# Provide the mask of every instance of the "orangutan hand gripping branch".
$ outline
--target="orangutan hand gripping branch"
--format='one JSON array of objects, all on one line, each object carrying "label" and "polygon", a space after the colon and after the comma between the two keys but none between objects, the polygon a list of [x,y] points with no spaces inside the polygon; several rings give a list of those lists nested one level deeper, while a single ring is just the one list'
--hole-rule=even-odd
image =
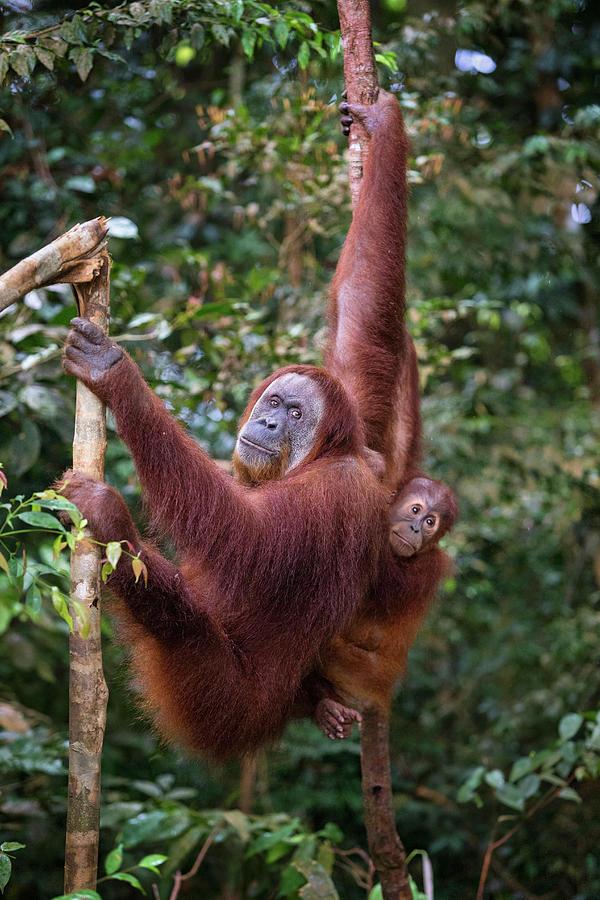
[{"label": "orangutan hand gripping branch", "polygon": [[253,393],[241,423],[235,451],[237,482],[221,471],[180,426],[146,384],[137,366],[116,344],[85,319],[73,319],[64,355],[64,371],[82,380],[114,413],[119,433],[131,451],[151,514],[153,527],[174,540],[181,561],[178,566],[165,559],[154,546],[142,540],[120,495],[111,487],[74,473],[65,474],[65,495],[79,507],[97,541],[129,540],[148,569],[148,587],[135,579],[129,560],[122,558],[109,580],[110,590],[123,602],[123,637],[130,647],[134,672],[146,705],[162,735],[219,760],[251,751],[283,731],[302,681],[337,634],[347,626],[368,597],[388,543],[385,493],[359,454],[364,439],[356,410],[339,381],[322,368],[294,365],[270,375]]},{"label": "orangutan hand gripping branch", "polygon": [[391,491],[390,500],[390,542],[381,564],[379,578],[373,592],[349,628],[335,638],[321,668],[305,681],[300,699],[320,727],[331,739],[347,737],[361,715],[350,706],[388,710],[395,681],[405,670],[407,655],[441,578],[452,569],[449,560],[436,544],[454,523],[458,510],[450,488],[417,473],[421,449],[421,427],[417,358],[412,339],[405,325],[405,256],[407,201],[406,167],[407,143],[400,107],[393,95],[381,90],[377,102],[370,106],[341,104],[342,128],[347,135],[354,120],[359,118],[372,137],[357,206],[332,284],[330,295],[330,339],[326,363],[357,400],[365,431],[368,463]]}]

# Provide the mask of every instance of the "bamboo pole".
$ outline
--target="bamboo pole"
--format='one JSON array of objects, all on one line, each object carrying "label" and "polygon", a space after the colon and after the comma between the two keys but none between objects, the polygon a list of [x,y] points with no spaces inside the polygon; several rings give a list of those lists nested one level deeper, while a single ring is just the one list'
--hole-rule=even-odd
[{"label": "bamboo pole", "polygon": [[[100,801],[100,762],[106,718],[107,692],[102,666],[100,624],[100,550],[86,541],[78,543],[71,557],[71,598],[89,611],[83,623],[72,601],[70,610],[73,621],[73,632],[70,636],[69,724],[69,769],[65,869],[65,893],[96,887]],[[0,311],[4,310],[29,291],[58,283],[72,283],[79,314],[88,317],[107,332],[109,319],[109,285],[110,261],[106,248],[107,223],[103,216],[77,225],[0,276]],[[104,406],[84,385],[78,382],[73,450],[73,469],[99,479],[103,478],[106,439]]]},{"label": "bamboo pole", "polygon": [[[397,833],[391,781],[391,771],[389,751],[389,714],[375,709],[361,709],[362,721],[360,726],[361,748],[362,795],[369,852],[381,884],[384,900],[412,900],[412,893],[408,879],[404,846]],[[371,33],[369,0],[337,0],[344,53],[344,71],[348,101],[368,105],[377,99],[379,89]],[[349,152],[349,178],[353,209],[358,200],[363,167],[368,149],[368,135],[358,122],[352,125]]]}]

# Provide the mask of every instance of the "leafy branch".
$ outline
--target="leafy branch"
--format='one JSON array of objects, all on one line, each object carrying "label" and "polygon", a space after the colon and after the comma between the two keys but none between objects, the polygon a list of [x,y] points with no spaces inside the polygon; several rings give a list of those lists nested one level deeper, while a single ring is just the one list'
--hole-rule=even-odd
[{"label": "leafy branch", "polygon": [[301,68],[306,68],[312,54],[334,59],[342,49],[339,32],[324,33],[308,13],[292,9],[281,10],[256,0],[229,0],[225,2],[191,0],[136,0],[108,10],[95,3],[57,23],[34,31],[18,30],[6,32],[0,39],[0,85],[15,75],[30,78],[39,63],[52,72],[59,60],[65,59],[73,63],[81,80],[86,80],[98,55],[114,61],[123,59],[112,49],[122,44],[128,51],[136,39],[153,28],[166,32],[159,48],[161,55],[183,66],[215,44],[228,47],[233,39],[239,39],[245,55],[251,60],[256,51],[266,45],[273,51],[284,50],[292,41],[297,43],[297,59]]}]

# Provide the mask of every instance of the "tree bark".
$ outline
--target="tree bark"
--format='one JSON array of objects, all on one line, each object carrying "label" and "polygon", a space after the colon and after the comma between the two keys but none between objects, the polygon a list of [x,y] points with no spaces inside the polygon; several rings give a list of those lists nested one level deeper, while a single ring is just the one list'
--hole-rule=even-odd
[{"label": "tree bark", "polygon": [[102,252],[106,245],[107,223],[103,216],[81,224],[78,224],[52,242],[20,262],[0,277],[0,312],[29,291],[58,283],[75,283],[91,281],[99,272],[102,258]]},{"label": "tree bark", "polygon": [[[77,601],[89,611],[89,625],[82,623],[73,604],[70,609],[73,620],[73,632],[70,637],[69,722],[69,767],[64,886],[65,893],[95,887],[97,874],[100,809],[100,781],[102,748],[105,728],[108,692],[103,672],[101,643],[100,574],[101,549],[94,544],[84,541],[78,543],[71,557],[71,601]],[[81,383],[77,381],[75,429],[73,448],[73,470],[103,481],[106,443],[105,408],[98,398]],[[73,287],[79,314],[89,319],[108,334],[110,260],[106,250],[102,250],[97,274],[91,282]]]},{"label": "tree bark", "polygon": [[405,850],[396,830],[389,753],[389,716],[374,709],[362,710],[361,744],[362,794],[369,853],[381,883],[384,900],[412,900],[412,893],[408,879]]},{"label": "tree bark", "polygon": [[[338,0],[337,4],[344,51],[344,70],[347,98],[350,103],[370,104],[376,101],[379,89],[371,32],[369,0]],[[353,209],[357,203],[363,167],[368,151],[368,135],[359,122],[352,125],[349,147],[349,159],[350,187]]]},{"label": "tree bark", "polygon": [[[106,718],[107,690],[102,667],[100,624],[100,550],[86,540],[77,544],[71,558],[71,613],[74,632],[70,636],[69,722],[69,770],[64,892],[96,887],[100,802],[100,764]],[[63,282],[72,283],[79,314],[92,320],[107,333],[109,318],[109,285],[110,261],[106,248],[107,223],[103,216],[74,227],[0,276],[0,312],[31,290]],[[101,480],[104,472],[104,455],[106,444],[105,411],[99,400],[82,383],[77,383],[73,469]],[[88,610],[85,623],[80,617],[78,608]]]},{"label": "tree bark", "polygon": [[[389,715],[374,709],[362,710],[361,743],[362,794],[369,852],[381,884],[384,900],[412,900],[412,893],[408,879],[405,850],[396,830],[389,752]],[[344,71],[348,101],[352,103],[371,104],[377,99],[379,88],[371,34],[369,0],[337,0],[338,11],[344,50]],[[349,177],[353,209],[357,203],[364,164],[368,150],[368,134],[356,123],[352,124],[349,153]]]}]

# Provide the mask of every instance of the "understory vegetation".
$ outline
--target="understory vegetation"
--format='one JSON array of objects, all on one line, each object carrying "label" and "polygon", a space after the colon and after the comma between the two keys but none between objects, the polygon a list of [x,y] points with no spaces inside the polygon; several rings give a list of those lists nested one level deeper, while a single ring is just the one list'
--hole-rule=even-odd
[{"label": "understory vegetation", "polygon": [[[600,531],[599,144],[600,14],[591,0],[515,0],[511,2],[385,0],[372,6],[381,85],[398,93],[411,139],[407,317],[419,354],[426,472],[452,485],[460,504],[460,522],[444,543],[457,563],[409,656],[409,671],[393,705],[391,747],[398,829],[408,851],[425,850],[433,867],[436,900],[474,898],[487,851],[486,897],[599,899],[600,895]],[[112,335],[123,343],[157,392],[212,456],[231,458],[237,421],[252,388],[278,365],[321,362],[327,289],[350,219],[346,147],[337,122],[344,77],[335,3],[306,1],[274,7],[251,0],[141,0],[116,7],[42,3],[6,3],[0,49],[0,272],[7,269],[79,221],[110,215]],[[361,898],[373,884],[362,823],[358,737],[332,744],[310,722],[293,722],[279,746],[260,753],[254,767],[215,769],[159,744],[137,712],[122,649],[104,617],[105,670],[110,693],[103,773],[101,898],[134,897],[139,884],[150,895],[219,898]],[[60,372],[61,349],[74,308],[70,288],[32,292],[0,316],[0,475],[7,484],[0,509],[0,877],[8,900],[34,900],[61,895],[65,821],[68,658],[68,546],[45,528],[53,511],[38,497],[70,463],[75,385]],[[106,475],[140,515],[136,477],[129,454],[111,430]],[[176,872],[188,872],[204,847],[199,873],[179,884]],[[422,886],[422,855],[415,855],[409,871]]]}]

